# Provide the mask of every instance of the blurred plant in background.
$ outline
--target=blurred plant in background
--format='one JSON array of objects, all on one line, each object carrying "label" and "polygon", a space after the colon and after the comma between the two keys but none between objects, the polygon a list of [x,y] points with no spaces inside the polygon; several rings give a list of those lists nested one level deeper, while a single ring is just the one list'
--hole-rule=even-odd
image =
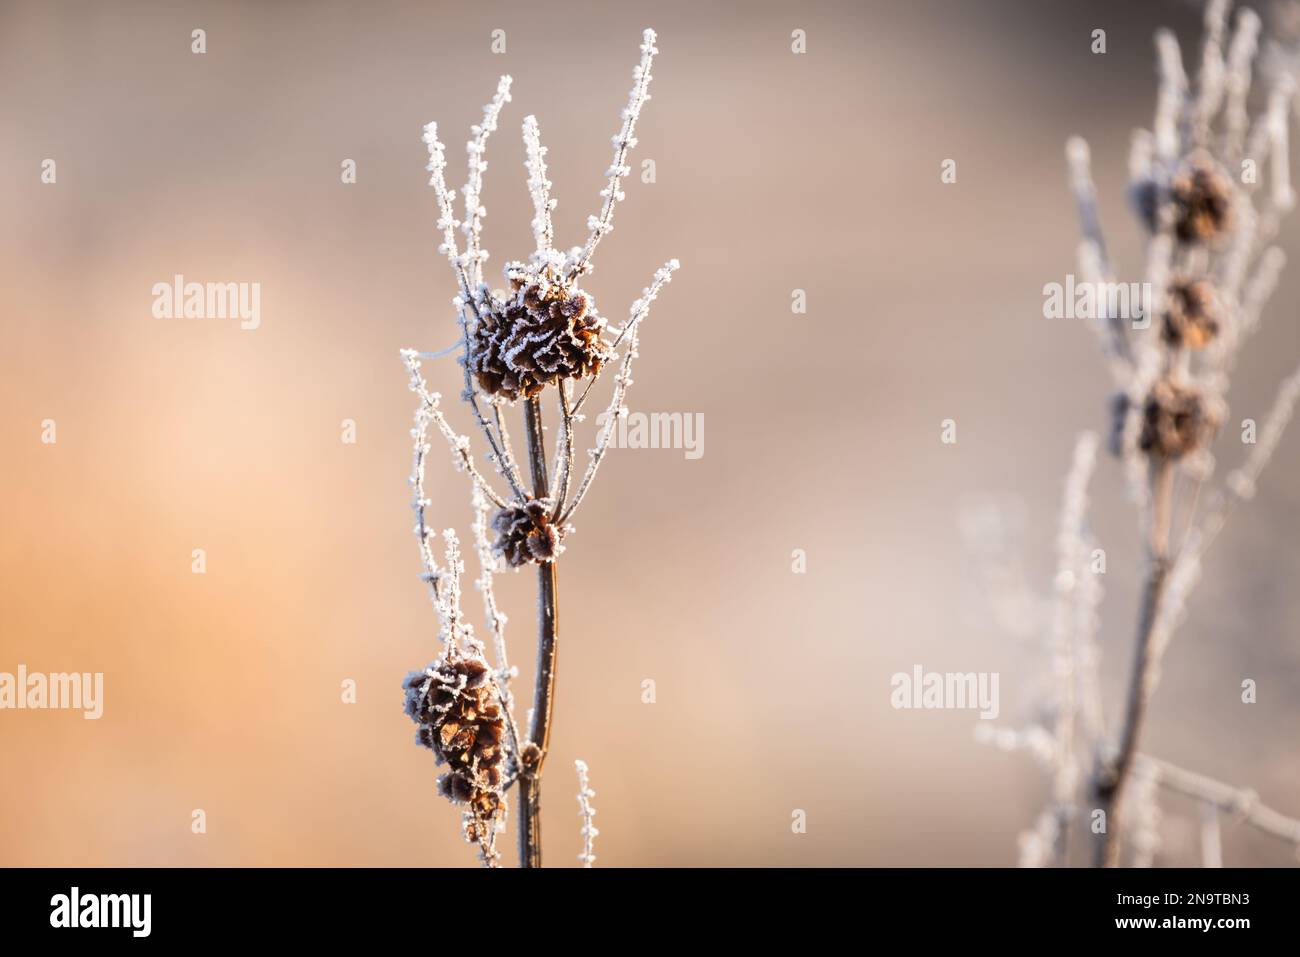
[{"label": "blurred plant in background", "polygon": [[[1227,417],[1226,395],[1236,354],[1256,330],[1285,258],[1273,244],[1279,222],[1296,204],[1289,173],[1288,116],[1296,94],[1293,73],[1277,55],[1266,60],[1267,101],[1257,116],[1248,109],[1261,22],[1253,10],[1239,9],[1228,37],[1229,0],[1210,0],[1206,7],[1200,65],[1194,85],[1187,79],[1178,42],[1170,30],[1156,34],[1160,83],[1153,129],[1136,132],[1130,156],[1131,201],[1148,238],[1144,280],[1152,294],[1139,323],[1117,313],[1099,295],[1096,322],[1117,392],[1110,446],[1122,462],[1147,553],[1132,663],[1115,742],[1106,730],[1096,670],[1100,562],[1088,521],[1088,487],[1101,441],[1094,432],[1080,435],[1066,485],[1057,538],[1057,566],[1049,632],[1054,686],[1042,721],[1020,731],[980,731],[980,737],[1006,750],[1030,750],[1051,773],[1051,800],[1031,830],[1020,837],[1021,863],[1030,866],[1070,864],[1073,834],[1086,835],[1094,864],[1112,866],[1127,863],[1149,866],[1159,845],[1157,792],[1161,788],[1193,798],[1202,804],[1202,863],[1220,865],[1219,816],[1226,813],[1300,849],[1300,823],[1262,805],[1255,794],[1143,754],[1140,741],[1163,657],[1201,575],[1201,561],[1236,504],[1250,498],[1300,398],[1300,370],[1284,381],[1244,460],[1217,485],[1211,444]],[[1100,225],[1086,142],[1075,137],[1067,146],[1071,183],[1082,223],[1079,263],[1083,280],[1102,290],[1117,281]]]}]

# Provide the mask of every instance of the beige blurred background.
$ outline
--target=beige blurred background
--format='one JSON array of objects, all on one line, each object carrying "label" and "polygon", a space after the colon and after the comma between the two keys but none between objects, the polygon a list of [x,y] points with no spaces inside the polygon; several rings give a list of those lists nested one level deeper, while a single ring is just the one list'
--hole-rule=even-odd
[{"label": "beige blurred background", "polygon": [[[888,678],[897,670],[1000,671],[1003,722],[1026,719],[1047,665],[1041,640],[1009,638],[994,622],[957,522],[963,509],[990,496],[1019,510],[1025,572],[1044,593],[1050,587],[1055,510],[1076,432],[1106,426],[1107,375],[1084,324],[1043,320],[1041,287],[1073,270],[1076,229],[1062,162],[1066,136],[1088,136],[1115,254],[1135,268],[1140,239],[1123,202],[1127,140],[1154,105],[1153,29],[1164,22],[1195,39],[1197,10],[1187,3],[926,3],[58,4],[0,4],[3,369],[0,384],[0,671],[104,671],[105,717],[51,711],[0,712],[0,865],[472,865],[454,810],[432,792],[436,769],[401,710],[400,680],[436,654],[436,621],[420,581],[408,503],[412,401],[396,351],[453,343],[452,277],[439,256],[420,125],[436,117],[458,182],[465,134],[504,71],[515,77],[514,97],[489,148],[485,195],[490,272],[532,248],[518,123],[532,111],[543,126],[564,245],[584,239],[644,26],[657,27],[661,52],[633,160],[655,159],[657,183],[633,179],[588,287],[616,318],[668,256],[683,262],[645,329],[631,408],[705,413],[705,455],[637,449],[611,453],[560,568],[562,637],[557,716],[545,787],[547,863],[577,866],[576,757],[592,766],[600,865],[1009,865],[1045,794],[1030,760],[977,745],[972,713],[893,711]],[[1278,809],[1300,816],[1299,596],[1300,434],[1293,434],[1215,549],[1165,668],[1146,738],[1153,753],[1255,789]],[[1098,533],[1110,552],[1102,641],[1111,710],[1128,662],[1138,551],[1117,465],[1103,459],[1095,487]],[[1300,359],[1292,268],[1240,366],[1232,418],[1263,417],[1277,383]],[[261,328],[151,317],[151,286],[179,272],[191,280],[260,282]],[[435,443],[430,478],[433,523],[468,530],[468,488]],[[531,687],[532,575],[505,578],[511,652]],[[1167,800],[1163,863],[1186,862],[1195,842],[1194,807]],[[1228,864],[1288,864],[1288,851],[1235,827],[1224,835]],[[432,386],[456,396],[460,372],[451,358],[425,363]],[[1259,680],[1259,704],[1239,704],[1242,678]],[[939,422],[958,420],[958,445],[940,445]],[[1108,54],[1088,52],[1092,28],[1108,29]],[[958,183],[939,184],[943,159],[958,160]],[[42,159],[57,160],[57,185],[40,183]],[[790,314],[794,288],[807,290],[808,314]],[[789,52],[794,28],[807,30],[807,55]],[[207,54],[190,53],[192,29],[207,30]],[[340,162],[355,159],[358,183],[340,184]],[[791,550],[807,551],[807,574],[791,574]],[[40,443],[45,418],[57,420],[57,445]],[[191,574],[192,549],[206,550],[207,574]],[[357,444],[340,441],[341,420],[356,420]],[[495,28],[507,32],[506,55],[488,49]],[[793,810],[807,812],[807,834],[791,833]],[[191,834],[191,811],[202,808],[208,832]],[[357,703],[341,702],[343,680],[357,681]],[[1296,252],[1294,221],[1280,240]]]}]

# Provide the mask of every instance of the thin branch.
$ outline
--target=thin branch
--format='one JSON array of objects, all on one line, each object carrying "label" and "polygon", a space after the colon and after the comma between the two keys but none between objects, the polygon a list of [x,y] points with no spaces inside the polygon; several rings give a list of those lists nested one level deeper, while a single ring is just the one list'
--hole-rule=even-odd
[{"label": "thin branch", "polygon": [[477,289],[483,280],[482,264],[487,258],[487,253],[482,250],[480,241],[483,218],[487,212],[481,204],[482,174],[488,166],[483,159],[489,134],[497,129],[499,115],[504,104],[511,100],[510,89],[512,78],[508,75],[502,75],[499,80],[497,91],[492,99],[483,109],[484,117],[481,123],[471,126],[471,138],[467,144],[468,176],[463,191],[465,206],[465,221],[463,227],[467,248],[466,257],[472,270],[473,288]]},{"label": "thin branch", "polygon": [[1280,386],[1272,407],[1257,435],[1257,440],[1245,462],[1226,477],[1225,489],[1217,491],[1200,528],[1191,534],[1191,550],[1198,557],[1203,556],[1222,529],[1237,503],[1250,500],[1256,492],[1258,478],[1271,459],[1300,401],[1300,369],[1296,369]]},{"label": "thin branch", "polygon": [[575,767],[577,772],[579,787],[577,798],[579,806],[579,813],[583,822],[580,833],[583,839],[583,848],[578,857],[584,868],[591,868],[596,860],[594,853],[594,839],[599,833],[593,822],[596,811],[589,801],[596,796],[596,792],[589,787],[589,768],[583,760],[576,760]]},{"label": "thin branch", "polygon": [[498,607],[494,590],[494,573],[499,570],[500,559],[493,551],[488,539],[487,516],[490,504],[476,485],[472,495],[474,518],[472,525],[473,536],[480,567],[480,575],[476,583],[482,597],[486,619],[493,642],[497,676],[505,697],[509,700],[509,682],[518,671],[509,664],[504,632],[509,617]]},{"label": "thin branch", "polygon": [[598,244],[605,234],[612,230],[612,218],[615,205],[625,197],[620,188],[622,180],[631,170],[626,164],[628,153],[637,144],[634,136],[635,124],[644,105],[650,98],[648,87],[651,77],[650,70],[654,55],[659,51],[654,45],[656,37],[654,30],[646,29],[643,34],[640,63],[633,70],[634,81],[627,106],[623,109],[621,130],[613,137],[614,151],[612,163],[606,173],[608,179],[606,187],[600,191],[603,202],[600,215],[588,217],[589,238],[577,258],[569,267],[568,275],[572,278],[590,271],[590,261]]},{"label": "thin branch", "polygon": [[552,521],[558,520],[563,511],[570,489],[574,456],[574,413],[571,408],[570,383],[566,378],[559,383],[558,391],[561,416],[561,431],[556,448],[556,463],[553,471],[556,476],[555,489],[555,504],[552,514]]},{"label": "thin branch", "polygon": [[[517,500],[522,502],[527,498],[513,455],[506,444],[508,440],[498,409],[494,404],[494,413],[502,430],[500,442],[484,416],[480,407],[468,357],[471,351],[470,342],[469,321],[462,304],[459,311],[464,347],[464,355],[461,362],[464,373],[465,389],[462,396],[469,405],[475,418],[486,438],[492,451],[492,457],[498,468],[499,473],[503,475]],[[476,321],[480,321],[476,310]]]},{"label": "thin branch", "polygon": [[[417,430],[427,427],[427,423],[431,421],[436,424],[440,432],[448,442],[460,466],[468,472],[490,501],[499,507],[505,507],[506,501],[490,484],[474,465],[468,437],[456,434],[439,408],[440,394],[428,392],[426,383],[420,371],[420,364],[417,351],[405,348],[400,353],[410,376],[409,388],[419,396],[421,403],[417,411]],[[419,463],[421,474],[421,490],[423,479],[423,461],[422,456]]]},{"label": "thin branch", "polygon": [[1203,868],[1223,868],[1221,831],[1218,808],[1213,802],[1203,800],[1200,802],[1201,814],[1200,846]]},{"label": "thin branch", "polygon": [[428,149],[429,161],[425,168],[431,173],[429,184],[434,188],[439,210],[439,218],[436,224],[443,234],[443,241],[438,248],[440,254],[446,256],[457,278],[461,298],[468,302],[473,303],[474,289],[466,272],[467,259],[461,256],[455,236],[455,229],[461,222],[455,218],[452,194],[448,190],[445,179],[446,163],[444,145],[437,139],[437,122],[430,122],[424,126],[423,139]]},{"label": "thin branch", "polygon": [[1139,759],[1148,764],[1162,787],[1187,797],[1209,803],[1219,810],[1265,834],[1292,844],[1300,851],[1300,821],[1285,815],[1261,803],[1257,793],[1250,789],[1240,788],[1147,755],[1142,755]]},{"label": "thin branch", "polygon": [[567,522],[582,502],[608,449],[617,418],[624,414],[623,400],[631,380],[630,374],[632,363],[637,354],[639,322],[648,315],[651,305],[658,295],[663,285],[670,281],[672,274],[680,265],[678,260],[672,259],[657,271],[649,287],[643,290],[642,297],[633,303],[630,310],[630,317],[624,330],[631,336],[623,355],[603,427],[596,448],[590,451],[591,460],[568,507],[560,520],[561,524]]},{"label": "thin branch", "polygon": [[1057,748],[1053,779],[1053,812],[1056,818],[1054,853],[1058,864],[1064,864],[1068,857],[1068,835],[1074,812],[1074,797],[1077,788],[1078,768],[1076,736],[1080,703],[1076,686],[1077,666],[1075,603],[1081,577],[1087,574],[1085,546],[1083,536],[1088,497],[1087,490],[1096,462],[1098,438],[1094,432],[1084,432],[1076,440],[1072,467],[1067,478],[1056,543],[1057,553],[1056,596],[1052,629],[1052,645],[1060,694],[1054,732]]},{"label": "thin branch", "polygon": [[548,178],[545,157],[548,149],[541,145],[539,126],[535,116],[529,115],[523,121],[523,136],[526,152],[525,166],[528,173],[527,183],[534,206],[534,217],[532,224],[535,241],[535,261],[539,268],[549,263],[553,252],[554,238],[552,214],[558,202],[550,197],[551,182]]},{"label": "thin branch", "polygon": [[1249,124],[1247,104],[1252,74],[1252,64],[1256,51],[1260,22],[1258,15],[1248,8],[1238,10],[1236,29],[1229,46],[1225,79],[1226,100],[1222,152],[1232,166],[1238,165]]},{"label": "thin branch", "polygon": [[499,470],[503,474],[515,495],[522,501],[525,497],[511,458],[505,455],[478,404],[468,360],[470,352],[469,318],[466,312],[467,307],[473,314],[476,322],[481,320],[475,292],[475,288],[466,269],[470,257],[460,255],[455,236],[455,227],[460,224],[455,218],[452,197],[447,188],[445,180],[446,163],[444,146],[437,138],[437,123],[431,122],[424,127],[423,139],[428,148],[429,162],[425,168],[430,172],[430,184],[434,189],[440,212],[437,224],[443,234],[443,241],[438,250],[448,258],[458,282],[460,293],[453,301],[456,306],[462,330],[464,353],[462,360],[466,387],[464,397],[470,404],[476,420],[488,441]]},{"label": "thin branch", "polygon": [[[1067,142],[1067,154],[1071,188],[1075,198],[1082,236],[1078,256],[1081,271],[1086,282],[1097,284],[1109,284],[1113,279],[1113,268],[1109,260],[1098,210],[1095,186],[1091,177],[1089,147],[1082,138],[1074,137]],[[1091,323],[1101,335],[1104,351],[1111,364],[1113,374],[1120,380],[1128,370],[1133,359],[1124,317],[1106,315]]]}]

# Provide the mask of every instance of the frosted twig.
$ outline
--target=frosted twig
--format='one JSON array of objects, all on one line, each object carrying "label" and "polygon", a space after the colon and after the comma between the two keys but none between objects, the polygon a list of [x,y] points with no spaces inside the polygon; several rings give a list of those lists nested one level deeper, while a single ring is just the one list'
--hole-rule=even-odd
[{"label": "frosted twig", "polygon": [[1237,12],[1235,31],[1229,47],[1225,80],[1226,98],[1222,152],[1232,166],[1238,165],[1249,125],[1247,103],[1252,77],[1251,71],[1256,49],[1260,23],[1258,15],[1248,8],[1243,8]]},{"label": "frosted twig", "polygon": [[1239,315],[1238,344],[1251,334],[1256,331],[1264,307],[1276,289],[1281,272],[1285,264],[1286,258],[1282,250],[1274,246],[1265,251],[1258,263],[1251,279],[1244,288]]},{"label": "frosted twig", "polygon": [[1130,828],[1133,851],[1132,866],[1136,868],[1150,868],[1161,845],[1159,830],[1161,818],[1157,795],[1157,778],[1148,765],[1139,762],[1134,768],[1131,785],[1127,798],[1129,809],[1125,811],[1124,820],[1132,822]]},{"label": "frosted twig", "polygon": [[458,301],[458,306],[464,346],[464,356],[461,362],[464,374],[465,389],[462,396],[470,406],[475,419],[486,438],[492,451],[492,457],[517,500],[524,501],[527,497],[518,468],[508,443],[509,438],[498,408],[494,405],[494,414],[501,432],[499,440],[481,410],[468,359],[470,352],[469,318],[466,314],[463,303]]},{"label": "frosted twig", "polygon": [[1053,782],[1053,812],[1057,818],[1055,857],[1062,865],[1067,858],[1069,825],[1073,816],[1079,769],[1076,751],[1079,699],[1076,683],[1077,659],[1074,606],[1080,579],[1087,575],[1084,533],[1088,497],[1087,488],[1095,467],[1098,439],[1095,433],[1085,431],[1076,441],[1072,466],[1067,478],[1056,543],[1057,555],[1056,592],[1051,641],[1059,693],[1054,735],[1056,743]]},{"label": "frosted twig", "polygon": [[[421,401],[415,416],[415,425],[411,432],[414,442],[412,471],[408,481],[412,488],[412,508],[415,519],[414,531],[417,539],[422,569],[421,577],[429,587],[431,601],[437,614],[440,625],[447,619],[448,613],[440,583],[442,575],[435,558],[429,541],[433,533],[427,526],[425,510],[430,501],[425,497],[425,481],[427,457],[430,447],[427,438],[428,425],[431,419],[428,402]],[[447,639],[445,632],[440,630],[440,639],[445,643]]]},{"label": "frosted twig", "polygon": [[570,504],[559,521],[562,525],[570,518],[581,503],[608,449],[617,419],[625,413],[623,400],[631,380],[630,374],[632,363],[637,354],[639,324],[647,315],[662,286],[671,280],[671,275],[680,265],[678,260],[672,259],[657,271],[649,287],[643,290],[642,297],[633,302],[625,329],[630,337],[615,379],[613,394],[596,448],[589,452],[591,459]]},{"label": "frosted twig", "polygon": [[1300,822],[1262,804],[1257,793],[1250,789],[1240,788],[1144,754],[1142,758],[1163,788],[1196,800],[1207,802],[1231,818],[1247,824],[1263,833],[1291,844],[1300,852]]},{"label": "frosted twig", "polygon": [[1200,803],[1201,812],[1200,845],[1202,868],[1223,868],[1221,833],[1218,808],[1214,803],[1203,799]]},{"label": "frosted twig", "polygon": [[[437,122],[429,122],[424,128],[423,140],[428,147],[430,184],[434,189],[440,213],[437,225],[442,231],[444,239],[438,250],[448,258],[458,282],[460,293],[453,301],[458,311],[465,355],[469,355],[470,339],[468,310],[473,313],[475,321],[481,321],[476,297],[477,283],[472,283],[467,264],[478,268],[481,252],[477,247],[479,227],[475,223],[469,233],[474,247],[472,254],[460,255],[455,236],[455,227],[461,224],[455,218],[452,194],[447,189],[445,178],[446,163],[444,145],[437,139]],[[476,420],[488,441],[499,470],[506,479],[516,497],[522,500],[524,495],[512,457],[505,454],[478,404],[468,364],[462,359],[465,368],[466,396]],[[471,153],[480,136],[485,144],[488,131],[485,127],[489,120],[494,129],[501,104],[508,98],[509,77],[502,77],[497,95],[485,110],[484,126],[475,126],[475,138],[470,141]],[[481,163],[471,162],[470,178],[466,188],[467,203],[472,194],[475,204],[472,209],[475,221],[482,216],[477,202],[478,190],[481,184]]]},{"label": "frosted twig", "polygon": [[508,75],[502,75],[499,80],[497,91],[492,99],[483,109],[484,117],[480,124],[470,126],[471,137],[467,144],[467,180],[463,190],[465,206],[465,219],[463,227],[467,247],[466,258],[472,271],[473,289],[477,289],[483,280],[482,264],[487,258],[487,253],[482,250],[480,241],[482,221],[487,212],[481,203],[482,175],[488,166],[483,159],[489,134],[497,129],[499,116],[503,105],[511,100],[510,89],[512,78]]},{"label": "frosted twig", "polygon": [[[499,507],[504,507],[506,503],[474,465],[467,437],[456,433],[451,427],[439,407],[440,395],[427,391],[427,385],[420,371],[420,362],[414,349],[402,349],[401,356],[410,376],[409,388],[421,399],[416,416],[417,428],[413,434],[417,434],[417,449],[420,444],[430,421],[436,424],[440,432],[448,442],[461,467],[468,472],[490,501]],[[420,457],[420,485],[422,495],[423,471],[423,458]]]},{"label": "frosted twig", "polygon": [[[1110,283],[1113,277],[1113,270],[1109,261],[1097,206],[1096,193],[1090,170],[1090,155],[1087,143],[1081,137],[1072,137],[1066,145],[1071,189],[1074,195],[1079,218],[1082,237],[1078,255],[1081,272],[1085,281],[1096,284]],[[1102,338],[1105,353],[1112,364],[1112,371],[1118,380],[1125,375],[1131,360],[1131,352],[1123,317],[1107,315],[1095,319],[1093,323]]]},{"label": "frosted twig", "polygon": [[1156,155],[1165,168],[1172,168],[1178,158],[1180,138],[1180,125],[1187,92],[1187,78],[1184,71],[1180,49],[1176,36],[1169,29],[1160,29],[1156,35],[1160,82],[1154,126]]},{"label": "frosted twig", "polygon": [[450,633],[448,640],[451,648],[457,653],[461,651],[463,642],[466,650],[477,652],[481,647],[473,637],[472,627],[464,620],[461,604],[461,577],[464,572],[464,565],[459,546],[459,541],[454,529],[448,528],[443,530],[446,566],[442,586],[445,604],[448,615],[446,626]]},{"label": "frosted twig", "polygon": [[1211,0],[1207,3],[1204,18],[1205,36],[1202,49],[1202,60],[1197,80],[1198,92],[1195,108],[1195,120],[1193,134],[1196,143],[1203,146],[1207,144],[1213,119],[1218,112],[1223,101],[1225,84],[1225,66],[1223,52],[1223,44],[1229,0]]},{"label": "frosted twig", "polygon": [[498,680],[505,694],[510,680],[517,671],[509,665],[504,633],[508,617],[498,606],[495,596],[493,575],[499,568],[500,559],[493,551],[488,539],[487,522],[489,503],[476,485],[472,494],[474,517],[472,525],[473,536],[480,567],[480,575],[476,583],[482,597],[486,619],[493,642]]},{"label": "frosted twig", "polygon": [[593,849],[595,837],[599,834],[593,822],[596,811],[589,802],[597,793],[589,787],[588,768],[585,762],[578,759],[575,763],[579,786],[577,797],[582,824],[581,833],[583,840],[583,848],[578,858],[582,863],[584,868],[591,868],[596,860]]},{"label": "frosted twig", "polygon": [[452,194],[448,190],[445,179],[446,163],[444,145],[437,139],[437,122],[430,122],[424,126],[423,139],[428,148],[429,160],[426,168],[430,173],[429,185],[435,189],[435,196],[439,209],[439,218],[436,224],[444,235],[438,251],[447,258],[457,278],[461,298],[472,302],[474,288],[465,269],[467,261],[461,256],[455,236],[455,229],[461,222],[455,218]]},{"label": "frosted twig", "polygon": [[546,148],[541,145],[539,127],[535,116],[529,115],[523,121],[523,136],[526,152],[527,182],[535,213],[532,225],[536,245],[535,262],[539,268],[549,262],[554,243],[552,213],[558,202],[550,197],[551,182],[548,178],[545,160]]},{"label": "frosted twig", "polygon": [[620,188],[622,180],[631,170],[626,164],[628,153],[637,144],[634,136],[635,124],[644,105],[650,98],[648,86],[652,77],[650,71],[654,55],[659,51],[655,48],[656,33],[647,28],[643,34],[640,63],[633,70],[634,81],[627,104],[622,113],[622,128],[613,138],[614,150],[612,163],[607,172],[607,186],[599,192],[603,200],[601,212],[588,218],[589,237],[580,253],[567,270],[570,278],[589,272],[591,259],[598,244],[605,234],[612,230],[612,217],[615,205],[625,197]]},{"label": "frosted twig", "polygon": [[556,463],[552,473],[556,476],[554,488],[555,504],[552,512],[553,520],[557,520],[563,511],[570,489],[574,456],[574,413],[571,407],[570,385],[568,380],[564,380],[559,384],[558,391],[561,419],[561,433],[556,445]]},{"label": "frosted twig", "polygon": [[1289,146],[1289,128],[1288,117],[1295,90],[1294,80],[1285,75],[1277,84],[1270,97],[1267,115],[1268,135],[1271,149],[1270,164],[1270,198],[1273,209],[1276,213],[1283,213],[1291,210],[1296,200],[1290,181]]},{"label": "frosted twig", "polygon": [[1257,440],[1245,462],[1227,476],[1224,490],[1219,490],[1213,498],[1200,528],[1193,531],[1189,536],[1190,547],[1197,556],[1203,555],[1218,535],[1236,503],[1253,498],[1259,476],[1270,461],[1291,419],[1300,396],[1300,369],[1296,369],[1280,386],[1272,407],[1257,435]]}]

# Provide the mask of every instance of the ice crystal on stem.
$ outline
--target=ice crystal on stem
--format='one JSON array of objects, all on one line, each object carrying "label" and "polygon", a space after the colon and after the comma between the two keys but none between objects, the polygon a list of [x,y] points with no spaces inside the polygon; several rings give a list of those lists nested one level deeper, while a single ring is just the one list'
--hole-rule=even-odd
[{"label": "ice crystal on stem", "polygon": [[600,833],[593,823],[596,812],[590,801],[596,796],[596,792],[590,788],[588,765],[579,759],[575,764],[579,785],[577,797],[582,824],[580,831],[583,841],[583,848],[578,857],[584,868],[590,868],[594,865],[596,858],[594,854],[594,839]]}]

